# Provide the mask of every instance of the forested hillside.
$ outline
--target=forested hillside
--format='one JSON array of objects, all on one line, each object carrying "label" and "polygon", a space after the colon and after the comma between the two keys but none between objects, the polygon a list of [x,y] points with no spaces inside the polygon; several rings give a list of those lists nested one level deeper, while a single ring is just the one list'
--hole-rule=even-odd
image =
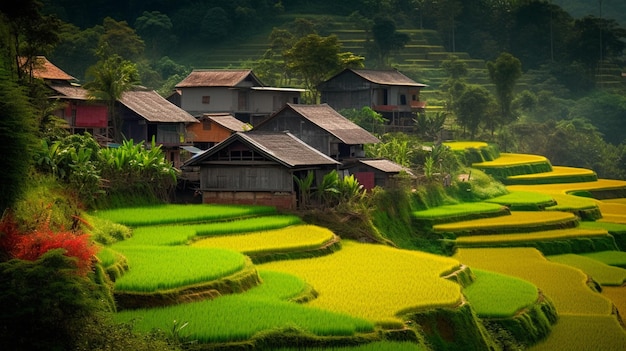
[{"label": "forested hillside", "polygon": [[[315,89],[317,84],[346,67],[395,68],[416,81],[429,86],[422,91],[429,116],[416,118],[416,134],[432,134],[428,129],[443,127],[456,139],[478,138],[496,143],[504,150],[548,155],[556,164],[593,168],[603,177],[626,178],[626,149],[621,131],[626,128],[626,88],[624,52],[626,33],[619,16],[624,13],[622,2],[607,0],[598,2],[533,0],[529,1],[392,0],[308,1],[287,0],[191,1],[97,1],[43,0],[43,7],[28,8],[37,2],[25,1],[21,9],[6,12],[22,21],[9,30],[5,41],[8,48],[19,48],[19,55],[43,55],[84,84],[94,79],[93,69],[114,56],[136,67],[140,84],[166,95],[194,68],[251,68],[266,85]],[[317,102],[313,91],[304,101]],[[437,114],[444,123],[433,123]],[[302,48],[314,48],[304,54]],[[573,150],[595,150],[587,153]]]}]

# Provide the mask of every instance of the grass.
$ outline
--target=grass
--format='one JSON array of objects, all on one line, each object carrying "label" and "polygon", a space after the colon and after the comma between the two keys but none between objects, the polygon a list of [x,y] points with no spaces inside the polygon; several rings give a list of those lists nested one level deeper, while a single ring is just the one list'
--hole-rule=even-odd
[{"label": "grass", "polygon": [[249,255],[268,252],[282,252],[295,251],[319,248],[333,239],[336,234],[325,228],[312,225],[293,225],[285,228],[267,231],[215,237],[202,239],[192,244],[193,247],[212,247],[230,249]]},{"label": "grass", "polygon": [[342,249],[331,255],[310,259],[274,262],[258,265],[262,269],[266,269],[286,272],[301,277],[315,288],[321,294],[309,305],[380,322],[400,322],[398,315],[407,311],[437,307],[454,307],[462,300],[460,285],[440,277],[459,268],[458,261],[450,258],[420,252],[396,249],[388,246],[369,244],[362,244],[352,241],[344,240]]},{"label": "grass", "polygon": [[160,205],[102,210],[93,212],[92,215],[110,220],[117,223],[133,227],[188,222],[196,222],[218,220],[256,215],[264,215],[273,214],[277,211],[274,207],[262,206],[209,205],[193,205],[167,204],[165,205]]},{"label": "grass", "polygon": [[557,350],[580,351],[596,350],[609,351],[623,351],[626,346],[626,333],[614,316],[595,316],[573,315],[561,315],[558,322],[554,326],[549,338],[529,348],[530,351],[552,351]]},{"label": "grass", "polygon": [[159,308],[143,309],[122,311],[116,314],[116,321],[123,322],[135,321],[134,326],[137,331],[148,332],[156,328],[170,331],[173,321],[189,322],[185,329],[184,338],[202,343],[247,340],[260,332],[296,326],[314,334],[339,336],[352,335],[356,333],[373,331],[374,324],[363,319],[321,309],[284,301],[288,297],[295,296],[304,285],[301,279],[278,272],[261,271],[260,275],[264,283],[244,293],[224,296],[214,299]]},{"label": "grass", "polygon": [[177,246],[129,246],[120,248],[120,252],[128,259],[129,271],[115,282],[115,289],[121,291],[153,292],[173,289],[214,280],[230,275],[244,268],[246,264],[245,256],[240,253],[228,250],[212,248],[200,248]]},{"label": "grass", "polygon": [[591,277],[597,282],[602,285],[616,286],[620,286],[626,282],[626,269],[611,266],[589,257],[573,254],[561,254],[563,255],[547,256],[550,261],[565,264],[579,269]]},{"label": "grass", "polygon": [[581,270],[562,264],[548,261],[538,250],[530,248],[493,248],[471,249],[460,248],[453,257],[463,263],[468,265],[474,269],[481,269],[521,278],[533,284],[543,291],[553,302],[559,314],[596,315],[610,316],[612,312],[612,303],[608,299],[593,291],[587,285],[587,277]]},{"label": "grass", "polygon": [[509,276],[488,271],[477,269],[473,271],[476,277],[475,281],[464,289],[463,292],[474,310],[480,318],[505,318],[514,316],[517,312],[524,309],[537,302],[539,297],[537,287],[527,281]]}]

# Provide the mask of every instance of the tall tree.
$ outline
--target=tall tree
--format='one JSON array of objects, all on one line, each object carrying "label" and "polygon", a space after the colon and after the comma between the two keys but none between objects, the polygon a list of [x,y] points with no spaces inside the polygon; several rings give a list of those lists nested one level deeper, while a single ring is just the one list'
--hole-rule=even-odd
[{"label": "tall tree", "polygon": [[587,16],[575,21],[568,44],[570,54],[572,61],[578,61],[584,63],[588,70],[592,73],[596,68],[598,62],[614,57],[620,57],[623,53],[626,46],[626,29],[620,27],[615,20],[591,16]]},{"label": "tall tree", "polygon": [[376,59],[376,66],[381,67],[386,67],[389,65],[388,61],[389,55],[393,52],[401,49],[408,43],[410,38],[407,34],[398,32],[396,29],[396,23],[389,17],[376,17],[374,21],[372,28],[373,43],[369,51],[375,55]]},{"label": "tall tree", "polygon": [[98,46],[99,48],[105,56],[110,56],[117,55],[126,60],[138,60],[143,56],[145,48],[145,44],[141,38],[136,34],[135,30],[130,27],[126,21],[117,21],[107,16],[103,21],[104,33],[100,36]]},{"label": "tall tree", "polygon": [[474,85],[468,85],[455,104],[458,123],[469,131],[470,135],[470,139],[474,139],[477,131],[481,123],[485,122],[488,116],[492,98],[488,90],[482,86]]},{"label": "tall tree", "polygon": [[335,35],[324,37],[314,34],[309,34],[299,40],[289,49],[283,53],[287,68],[300,76],[306,89],[310,92],[309,103],[317,103],[319,97],[317,87],[322,81],[346,67],[358,67],[363,65],[363,58],[349,53],[341,52],[341,45]]},{"label": "tall tree", "polygon": [[3,141],[0,145],[0,151],[5,169],[0,174],[0,217],[5,209],[11,207],[20,196],[28,179],[27,175],[31,162],[36,128],[34,124],[36,119],[26,93],[13,80],[4,63],[4,57],[0,57],[0,137]]},{"label": "tall tree", "polygon": [[144,11],[142,15],[135,20],[135,29],[149,44],[149,51],[153,58],[159,57],[161,52],[171,43],[175,41],[175,37],[172,33],[173,26],[171,20],[167,15],[157,11]]},{"label": "tall tree", "polygon": [[112,137],[117,142],[122,142],[122,116],[116,111],[116,102],[120,99],[124,92],[130,90],[133,86],[139,82],[139,76],[136,65],[131,62],[123,59],[121,56],[115,54],[107,57],[103,55],[101,60],[95,65],[88,69],[87,76],[89,80],[85,85],[89,92],[92,98],[106,102],[109,115],[109,119],[112,123]]},{"label": "tall tree", "polygon": [[520,60],[508,53],[501,53],[495,62],[488,62],[487,66],[491,80],[495,85],[496,94],[499,105],[503,123],[507,123],[513,121],[515,117],[511,107],[514,96],[514,91],[517,80],[522,76],[522,68]]}]

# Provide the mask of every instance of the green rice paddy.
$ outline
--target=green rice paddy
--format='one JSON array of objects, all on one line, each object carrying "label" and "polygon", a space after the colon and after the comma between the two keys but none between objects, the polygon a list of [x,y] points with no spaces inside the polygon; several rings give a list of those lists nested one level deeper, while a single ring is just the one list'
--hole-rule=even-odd
[{"label": "green rice paddy", "polygon": [[550,261],[565,264],[579,269],[588,275],[601,285],[616,286],[622,286],[626,281],[626,269],[612,266],[606,264],[587,256],[572,254],[561,254],[563,255],[547,256]]},{"label": "green rice paddy", "polygon": [[244,268],[246,264],[246,257],[241,253],[229,250],[212,248],[199,248],[179,246],[127,246],[118,250],[128,259],[129,271],[115,281],[115,289],[121,291],[154,292],[173,289],[215,280],[232,274]]},{"label": "green rice paddy", "polygon": [[511,208],[509,209],[518,211],[525,210],[542,210],[549,206],[553,206],[557,204],[552,196],[537,192],[523,191],[512,191],[510,193],[485,200],[485,202],[497,204]]},{"label": "green rice paddy", "polygon": [[254,206],[204,205],[192,205],[167,204],[160,205],[102,210],[91,213],[94,215],[121,224],[133,227],[188,222],[197,222],[215,220],[221,220],[231,218],[240,218],[245,216],[274,214],[277,210],[273,207],[265,206]]},{"label": "green rice paddy", "polygon": [[475,282],[464,288],[463,292],[471,306],[480,318],[504,318],[511,317],[521,310],[528,307],[537,302],[539,296],[538,291],[536,286],[524,280],[505,275],[483,270],[472,270],[476,277]]}]

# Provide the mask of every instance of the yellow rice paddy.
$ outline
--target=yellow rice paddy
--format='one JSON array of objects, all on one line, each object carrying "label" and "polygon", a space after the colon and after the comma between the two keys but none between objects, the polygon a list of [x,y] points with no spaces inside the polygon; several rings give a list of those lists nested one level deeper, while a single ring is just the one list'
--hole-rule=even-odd
[{"label": "yellow rice paddy", "polygon": [[518,233],[495,235],[482,235],[462,236],[458,237],[455,241],[459,247],[481,244],[508,243],[538,241],[564,239],[582,237],[608,236],[609,234],[605,229],[592,229],[570,228],[566,229],[533,232],[529,233]]},{"label": "yellow rice paddy", "polygon": [[511,153],[501,153],[499,158],[492,161],[488,161],[479,163],[475,163],[471,166],[481,168],[499,167],[517,165],[523,164],[546,163],[550,163],[546,157],[538,155],[523,154]]},{"label": "yellow rice paddy", "polygon": [[309,259],[271,262],[258,265],[260,269],[286,272],[301,277],[319,292],[318,298],[310,302],[310,305],[376,321],[398,321],[397,314],[402,311],[416,310],[426,308],[458,305],[462,299],[461,287],[456,283],[440,277],[459,268],[459,262],[451,258],[414,251],[396,249],[388,246],[358,243],[344,240],[342,249],[331,255]]},{"label": "yellow rice paddy", "polygon": [[210,247],[230,249],[247,254],[272,251],[273,252],[317,248],[332,240],[335,236],[333,232],[326,228],[313,225],[295,225],[284,228],[260,232],[244,233],[235,235],[219,236],[202,239],[192,244],[192,246],[201,247]]},{"label": "yellow rice paddy", "polygon": [[511,215],[488,218],[441,224],[433,226],[434,230],[440,232],[456,232],[470,230],[488,229],[493,230],[516,227],[529,227],[552,224],[576,220],[578,218],[573,214],[568,212],[548,211],[512,211]]},{"label": "yellow rice paddy", "polygon": [[488,143],[484,142],[474,141],[458,141],[454,142],[448,142],[442,143],[447,146],[452,150],[455,151],[461,151],[467,149],[475,148],[476,149],[487,147],[489,146]]},{"label": "yellow rice paddy", "polygon": [[453,258],[473,268],[489,270],[522,278],[534,284],[546,294],[554,303],[559,314],[597,315],[608,316],[612,313],[612,302],[601,294],[593,291],[586,284],[588,276],[580,270],[563,264],[548,261],[538,250],[531,248],[459,248]]}]

